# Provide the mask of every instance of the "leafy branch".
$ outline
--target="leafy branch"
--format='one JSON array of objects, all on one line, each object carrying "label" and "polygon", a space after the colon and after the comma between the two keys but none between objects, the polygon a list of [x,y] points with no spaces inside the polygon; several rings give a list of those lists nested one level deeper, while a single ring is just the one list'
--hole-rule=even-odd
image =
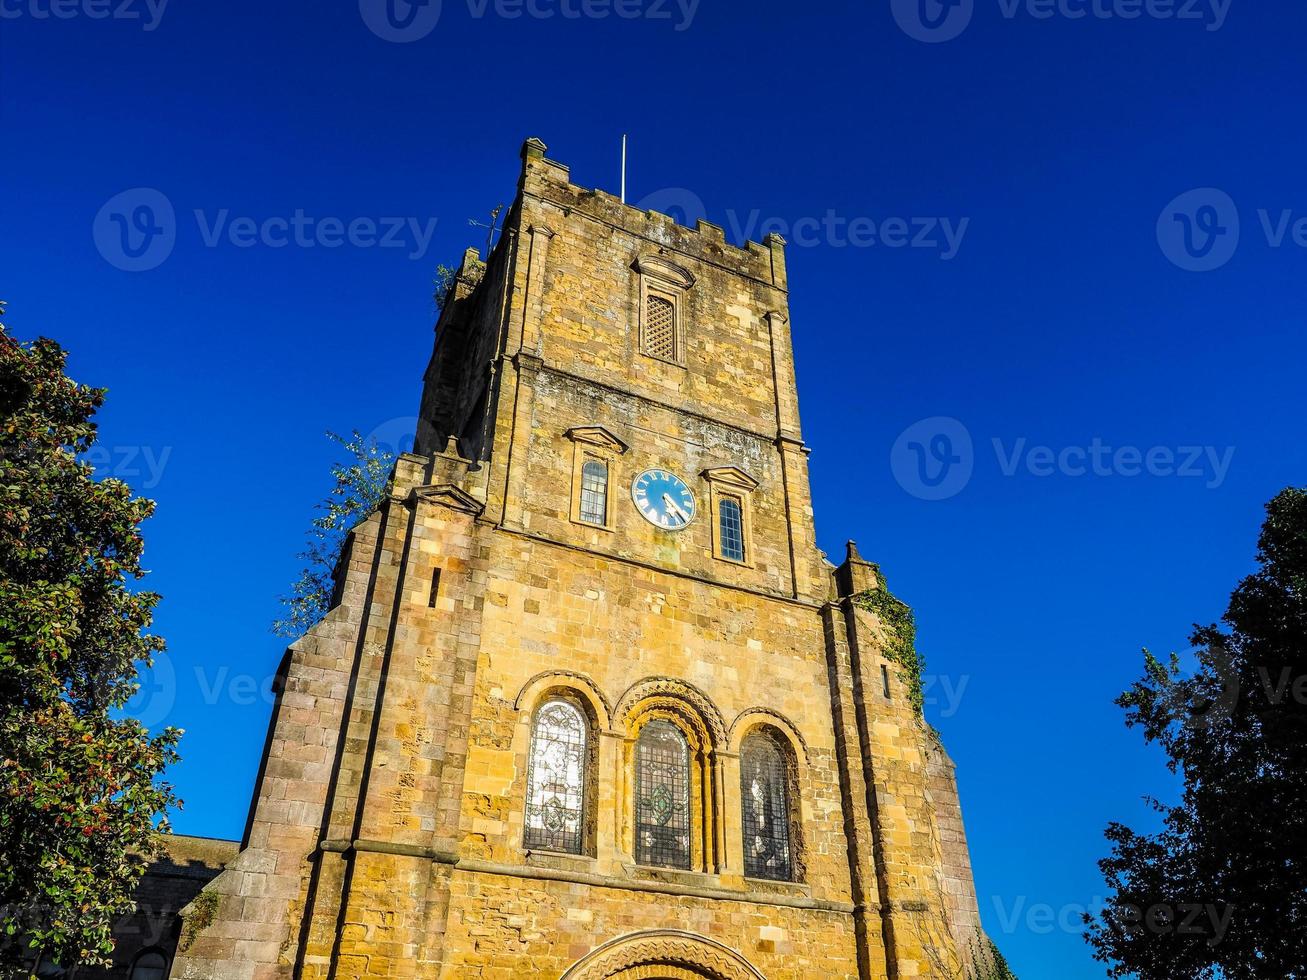
[{"label": "leafy branch", "polygon": [[333,464],[331,470],[334,484],[327,497],[315,507],[321,514],[312,520],[307,536],[307,546],[297,557],[306,563],[288,595],[280,599],[285,608],[284,615],[272,623],[272,631],[277,635],[293,639],[301,637],[327,613],[331,606],[337,568],[349,531],[376,509],[387,493],[396,456],[354,430],[349,439],[328,431],[327,436],[342,447],[346,458]]}]

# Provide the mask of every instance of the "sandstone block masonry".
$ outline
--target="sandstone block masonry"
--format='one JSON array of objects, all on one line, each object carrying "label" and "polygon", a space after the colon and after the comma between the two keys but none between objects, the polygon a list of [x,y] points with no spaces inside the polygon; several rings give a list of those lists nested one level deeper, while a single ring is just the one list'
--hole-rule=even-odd
[{"label": "sandstone block masonry", "polygon": [[[852,600],[879,583],[852,546],[838,570],[818,551],[792,358],[784,242],[777,236],[736,248],[709,222],[690,229],[574,183],[538,140],[526,141],[517,196],[491,254],[467,253],[439,320],[422,396],[417,445],[398,461],[387,500],[350,535],[332,612],[289,650],[248,830],[239,853],[206,889],[217,910],[172,965],[173,977],[245,980],[279,977],[853,978],[959,977],[980,927],[952,765],[915,710],[883,647],[882,625]],[[631,488],[643,473],[656,489],[642,514]]]}]

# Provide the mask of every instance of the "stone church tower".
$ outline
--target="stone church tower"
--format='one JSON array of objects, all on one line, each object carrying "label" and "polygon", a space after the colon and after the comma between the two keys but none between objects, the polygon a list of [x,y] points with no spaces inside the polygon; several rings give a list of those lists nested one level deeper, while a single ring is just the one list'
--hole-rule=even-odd
[{"label": "stone church tower", "polygon": [[484,262],[470,249],[437,324],[414,451],[399,458],[388,499],[350,535],[331,613],[288,651],[242,851],[187,909],[174,978],[540,978],[959,978],[982,937],[952,765],[913,705],[900,670],[881,654],[888,634],[857,598],[881,587],[877,571],[852,548],[837,569],[818,551],[792,359],[784,240],[734,247],[707,221],[692,229],[570,182],[568,171],[531,138],[500,241]]}]

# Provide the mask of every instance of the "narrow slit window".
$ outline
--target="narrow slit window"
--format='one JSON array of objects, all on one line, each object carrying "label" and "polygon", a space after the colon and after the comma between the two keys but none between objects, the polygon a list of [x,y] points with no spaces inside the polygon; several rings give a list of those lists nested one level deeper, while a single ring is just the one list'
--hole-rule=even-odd
[{"label": "narrow slit window", "polygon": [[741,759],[745,874],[749,877],[783,881],[792,880],[793,870],[790,839],[790,810],[787,768],[781,750],[770,737],[755,734],[745,741]]},{"label": "narrow slit window", "polygon": [[891,691],[889,673],[888,669],[885,665],[881,665],[881,674],[884,696],[887,700],[891,698]]},{"label": "narrow slit window", "polygon": [[432,575],[428,606],[433,609],[436,608],[438,599],[441,574],[441,568],[434,568]]},{"label": "narrow slit window", "polygon": [[738,497],[723,496],[719,504],[719,521],[720,545],[722,556],[730,560],[742,562],[745,558],[745,552],[742,513],[742,508]]},{"label": "narrow slit window", "polygon": [[555,700],[544,704],[537,714],[530,747],[524,842],[525,848],[582,854],[584,846],[584,803],[587,753],[587,726],[581,711],[569,701]]},{"label": "narrow slit window", "polygon": [[646,297],[644,353],[664,360],[673,361],[677,360],[677,328],[675,302],[665,297],[651,293]]},{"label": "narrow slit window", "polygon": [[635,792],[636,827],[636,859],[638,864],[688,870],[691,866],[688,744],[682,732],[670,722],[658,720],[648,723],[641,732],[637,745]]},{"label": "narrow slit window", "polygon": [[583,464],[580,497],[580,517],[583,522],[604,527],[607,523],[608,467],[603,461],[591,459]]}]

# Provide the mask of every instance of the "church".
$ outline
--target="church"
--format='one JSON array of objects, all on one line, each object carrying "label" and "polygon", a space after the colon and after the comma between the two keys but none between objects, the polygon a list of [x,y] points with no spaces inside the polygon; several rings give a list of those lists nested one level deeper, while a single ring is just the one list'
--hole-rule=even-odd
[{"label": "church", "polygon": [[287,651],[245,835],[184,908],[177,948],[154,954],[150,976],[218,980],[402,977],[579,980],[966,977],[984,943],[952,763],[926,722],[875,598],[884,580],[851,543],[837,567],[818,550],[792,353],[785,243],[778,235],[737,247],[706,220],[691,228],[577,184],[536,138],[524,143],[518,190],[490,254],[465,253],[437,323],[413,451],[398,457],[387,499],[348,536],[330,613]]}]

